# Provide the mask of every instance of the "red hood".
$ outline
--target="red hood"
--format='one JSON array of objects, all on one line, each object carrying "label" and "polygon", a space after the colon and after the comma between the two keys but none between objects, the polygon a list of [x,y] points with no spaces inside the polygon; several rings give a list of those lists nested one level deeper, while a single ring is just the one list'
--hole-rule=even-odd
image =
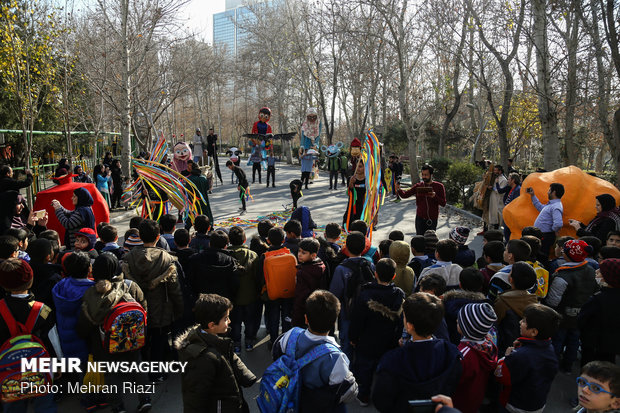
[{"label": "red hood", "polygon": [[[365,239],[365,246],[363,251],[362,252],[361,256],[365,255],[368,252],[372,245],[370,240],[367,236]],[[345,245],[340,251],[348,257],[351,257],[351,253],[350,253]]]}]

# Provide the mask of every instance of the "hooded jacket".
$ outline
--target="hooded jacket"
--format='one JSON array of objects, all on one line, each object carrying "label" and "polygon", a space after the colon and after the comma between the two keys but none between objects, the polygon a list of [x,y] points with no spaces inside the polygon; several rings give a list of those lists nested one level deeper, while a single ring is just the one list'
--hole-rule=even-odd
[{"label": "hooded jacket", "polygon": [[477,413],[483,401],[486,388],[489,376],[495,369],[497,364],[497,349],[488,334],[483,341],[468,341],[464,340],[459,344],[458,348],[461,353],[463,358],[462,362],[463,370],[457,389],[453,396],[453,401],[456,408],[460,409],[462,413]]},{"label": "hooded jacket", "polygon": [[461,308],[466,305],[472,303],[481,303],[487,301],[485,295],[479,292],[468,291],[460,289],[447,291],[443,296],[443,302],[445,313],[444,317],[446,322],[450,341],[457,346],[461,340],[461,336],[457,330],[457,317]]},{"label": "hooded jacket", "polygon": [[428,399],[437,394],[453,394],[459,380],[462,368],[460,360],[461,355],[456,346],[444,340],[433,339],[421,341],[408,341],[401,347],[387,352],[381,359],[377,368],[374,385],[372,389],[372,400],[375,406],[380,412],[393,413],[405,413],[409,412],[408,400],[423,399]]},{"label": "hooded jacket", "polygon": [[435,273],[441,275],[446,281],[446,286],[447,290],[459,288],[459,278],[462,267],[457,264],[451,263],[447,265],[442,265],[437,263],[423,269],[419,277],[416,281],[416,287],[420,279],[429,273]]},{"label": "hooded jacket", "polygon": [[240,273],[240,278],[239,287],[236,298],[233,302],[236,305],[247,305],[258,301],[260,297],[260,291],[256,281],[256,277],[255,273],[256,269],[256,261],[258,257],[257,253],[250,250],[246,245],[240,245],[236,246],[231,246],[228,250],[228,252],[245,270]]},{"label": "hooded jacket", "polygon": [[305,302],[311,293],[318,289],[325,289],[329,287],[326,282],[327,278],[326,273],[327,270],[325,264],[318,258],[310,262],[297,264],[296,284],[294,301],[292,315],[292,326],[305,327],[306,326],[304,317],[305,313]]},{"label": "hooded jacket", "polygon": [[57,327],[62,349],[65,357],[78,357],[84,362],[88,356],[88,348],[86,342],[79,337],[77,333],[76,327],[84,294],[95,282],[86,278],[79,279],[68,277],[56,284],[52,290],[53,298],[56,310]]},{"label": "hooded jacket", "polygon": [[238,262],[228,254],[226,250],[211,248],[211,247],[203,251],[190,257],[188,280],[191,287],[195,294],[210,293],[218,294],[227,298],[233,302],[236,298],[240,284],[240,274],[244,271],[243,267],[239,266]]},{"label": "hooded jacket", "polygon": [[170,326],[174,320],[183,315],[183,298],[178,276],[177,267],[178,263],[177,259],[164,250],[154,247],[137,246],[125,255],[122,269],[125,277],[136,282],[144,294],[145,298],[149,304],[148,323],[148,328],[160,328]]},{"label": "hooded jacket", "polygon": [[494,304],[494,309],[497,316],[498,338],[497,346],[500,354],[504,354],[505,350],[520,336],[520,321],[523,317],[524,310],[529,305],[538,303],[538,299],[536,295],[524,290],[508,290],[498,296]]},{"label": "hooded jacket", "polygon": [[408,296],[412,293],[414,284],[415,276],[414,270],[407,266],[410,254],[410,245],[403,241],[395,241],[390,245],[389,252],[390,257],[397,264],[395,276],[393,282],[398,287]]},{"label": "hooded jacket", "polygon": [[258,378],[250,371],[233,351],[233,341],[229,338],[224,338],[202,331],[200,326],[195,326],[176,338],[174,344],[178,352],[180,361],[188,363],[182,377],[183,413],[240,413],[244,411],[243,407],[247,405],[243,397],[241,387],[248,387],[253,385]]},{"label": "hooded jacket", "polygon": [[406,294],[398,287],[393,284],[385,285],[369,283],[362,286],[359,296],[355,303],[351,316],[351,321],[349,329],[349,340],[355,344],[356,352],[377,360],[388,351],[398,346],[398,341],[402,334],[403,325],[402,312],[402,306]]},{"label": "hooded jacket", "polygon": [[77,325],[77,331],[80,336],[87,341],[89,349],[96,361],[125,360],[136,360],[140,357],[137,351],[124,353],[109,354],[103,347],[99,328],[116,305],[122,301],[134,300],[138,303],[147,311],[147,304],[142,291],[136,282],[128,282],[123,279],[122,275],[112,279],[112,281],[106,280],[99,280],[84,293],[80,314]]},{"label": "hooded jacket", "polygon": [[456,257],[455,256],[454,262],[462,267],[462,268],[471,267],[475,264],[476,259],[474,251],[470,249],[467,245],[458,245],[458,249]]}]

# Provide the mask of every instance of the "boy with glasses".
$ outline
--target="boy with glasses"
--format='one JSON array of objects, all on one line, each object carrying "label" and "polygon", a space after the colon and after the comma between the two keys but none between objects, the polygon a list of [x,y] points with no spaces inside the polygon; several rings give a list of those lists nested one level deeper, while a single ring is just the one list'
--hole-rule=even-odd
[{"label": "boy with glasses", "polygon": [[609,362],[599,361],[592,361],[583,367],[581,376],[576,378],[579,404],[582,408],[577,413],[609,412],[620,410],[620,367]]}]

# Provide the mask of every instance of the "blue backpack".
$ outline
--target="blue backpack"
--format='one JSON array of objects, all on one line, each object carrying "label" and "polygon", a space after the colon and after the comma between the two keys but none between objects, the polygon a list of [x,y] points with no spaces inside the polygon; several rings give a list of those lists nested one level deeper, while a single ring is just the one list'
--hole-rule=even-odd
[{"label": "blue backpack", "polygon": [[305,330],[296,326],[291,332],[286,347],[286,352],[266,369],[262,377],[257,403],[261,413],[298,413],[301,384],[301,369],[317,359],[329,353],[340,352],[339,348],[332,344],[326,343],[316,346],[299,358],[295,360],[295,354],[298,340]]}]

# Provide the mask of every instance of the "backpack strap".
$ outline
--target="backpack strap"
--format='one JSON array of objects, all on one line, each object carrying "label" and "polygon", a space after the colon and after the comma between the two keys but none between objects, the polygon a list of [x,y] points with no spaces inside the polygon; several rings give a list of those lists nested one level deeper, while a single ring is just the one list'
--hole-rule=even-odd
[{"label": "backpack strap", "polygon": [[308,364],[325,355],[331,353],[336,353],[340,351],[336,346],[330,343],[324,343],[314,347],[297,360],[297,363],[300,369],[304,367]]},{"label": "backpack strap", "polygon": [[13,316],[4,299],[0,300],[0,314],[4,320],[12,337],[20,334],[27,333],[32,331],[43,306],[43,303],[35,301],[30,311],[25,325],[18,322],[16,320]]},{"label": "backpack strap", "polygon": [[297,342],[299,338],[304,331],[305,330],[299,327],[293,327],[288,339],[285,354],[289,356],[293,361],[295,358],[295,353],[297,345]]}]

